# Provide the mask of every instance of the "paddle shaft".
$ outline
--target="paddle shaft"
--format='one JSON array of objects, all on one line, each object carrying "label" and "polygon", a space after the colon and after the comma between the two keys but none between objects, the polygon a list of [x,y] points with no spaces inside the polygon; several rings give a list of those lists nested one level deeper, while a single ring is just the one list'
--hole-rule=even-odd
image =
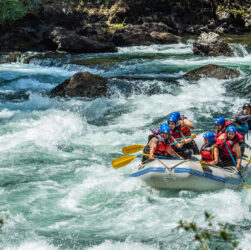
[{"label": "paddle shaft", "polygon": [[[179,160],[179,158],[173,157],[169,157],[158,155],[154,155],[155,158],[166,159],[170,159]],[[143,156],[149,156],[149,154],[146,154],[142,153]],[[137,157],[141,156],[142,155],[137,155]]]},{"label": "paddle shaft", "polygon": [[251,159],[250,159],[243,157],[242,158],[242,159],[247,161],[251,162]]},{"label": "paddle shaft", "polygon": [[[226,147],[236,167],[237,167],[237,164],[231,152],[226,143],[225,141],[224,144]],[[240,175],[241,179],[243,182],[245,186],[245,187],[249,188],[249,186],[247,185],[245,180],[242,175],[240,170],[238,170],[238,174]]]}]

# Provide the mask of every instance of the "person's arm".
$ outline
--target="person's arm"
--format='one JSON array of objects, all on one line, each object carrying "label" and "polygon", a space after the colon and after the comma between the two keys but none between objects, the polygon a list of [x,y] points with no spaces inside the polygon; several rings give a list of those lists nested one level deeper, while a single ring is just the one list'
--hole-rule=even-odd
[{"label": "person's arm", "polygon": [[221,134],[218,138],[218,140],[222,141],[223,142],[227,141],[226,140],[225,133]]},{"label": "person's arm", "polygon": [[186,139],[182,139],[181,142],[183,144],[187,144],[191,142],[195,137],[196,139],[196,135],[194,133],[193,135],[192,133],[191,138]]},{"label": "person's arm", "polygon": [[195,129],[194,128],[193,124],[187,119],[185,117],[183,120],[179,120],[178,122],[178,126],[179,124],[182,128],[184,126],[191,130]]},{"label": "person's arm", "polygon": [[213,150],[214,156],[214,160],[208,163],[211,165],[215,165],[218,164],[219,160],[219,149],[216,147],[215,146]]},{"label": "person's arm", "polygon": [[194,128],[193,124],[187,119],[184,119],[184,126],[185,126],[191,130],[195,129]]},{"label": "person's arm", "polygon": [[244,115],[241,111],[241,113],[236,114],[234,121],[236,123],[245,123],[249,121],[250,119],[251,121],[251,115]]},{"label": "person's arm", "polygon": [[[175,143],[177,142],[173,136],[171,136],[170,139],[171,144],[174,143]],[[181,143],[177,143],[178,144],[173,145],[178,148],[182,148],[183,146],[183,144]]]},{"label": "person's arm", "polygon": [[237,161],[237,167],[236,165],[237,170],[240,170],[240,165],[242,161],[241,156],[241,150],[239,144],[240,143],[235,143],[233,146],[233,152],[235,152]]},{"label": "person's arm", "polygon": [[158,139],[156,138],[152,138],[148,144],[150,148],[149,159],[152,160],[154,159],[154,153],[156,150],[157,145],[158,141]]},{"label": "person's arm", "polygon": [[170,147],[168,151],[168,152],[171,156],[179,158],[180,160],[184,160],[184,158],[182,157]]}]

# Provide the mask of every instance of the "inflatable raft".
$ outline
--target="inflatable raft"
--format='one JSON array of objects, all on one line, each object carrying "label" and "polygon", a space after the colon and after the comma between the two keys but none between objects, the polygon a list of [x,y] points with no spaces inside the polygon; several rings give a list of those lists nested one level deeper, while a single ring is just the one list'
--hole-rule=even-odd
[{"label": "inflatable raft", "polygon": [[[201,156],[199,155],[194,155],[191,160],[178,160],[156,159],[152,161],[147,160],[139,165],[132,171],[131,176],[139,178],[150,186],[159,189],[182,190],[205,191],[210,191],[225,188],[229,188],[238,189],[243,187],[243,182],[234,165],[226,169],[220,167],[207,165],[202,166],[200,162]],[[247,181],[251,174],[250,162],[243,160],[241,173],[245,180]],[[251,152],[250,148],[245,148],[244,157],[249,158],[251,157]]]}]

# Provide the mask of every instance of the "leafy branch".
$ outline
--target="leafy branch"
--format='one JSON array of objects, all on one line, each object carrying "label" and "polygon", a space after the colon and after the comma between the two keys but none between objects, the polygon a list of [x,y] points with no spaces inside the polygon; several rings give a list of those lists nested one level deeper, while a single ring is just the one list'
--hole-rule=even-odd
[{"label": "leafy branch", "polygon": [[[188,232],[193,232],[194,234],[194,239],[198,242],[199,242],[202,248],[206,250],[210,249],[209,248],[209,245],[211,241],[213,236],[215,236],[214,226],[212,222],[214,218],[212,215],[207,212],[204,213],[205,217],[205,222],[206,222],[209,229],[199,229],[196,223],[194,222],[189,222],[180,220],[178,225],[176,229],[178,230],[182,229]],[[231,244],[234,249],[238,246],[238,242],[233,240],[232,241],[232,236],[227,230],[227,226],[224,224],[220,223],[217,225],[221,228],[218,230],[216,230],[216,235],[226,242],[230,243]],[[215,250],[219,249],[220,248],[216,247]]]}]

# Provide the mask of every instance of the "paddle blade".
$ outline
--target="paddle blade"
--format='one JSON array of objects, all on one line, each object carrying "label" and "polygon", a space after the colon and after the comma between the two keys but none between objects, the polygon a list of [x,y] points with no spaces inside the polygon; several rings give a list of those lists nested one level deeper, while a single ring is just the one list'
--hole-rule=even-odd
[{"label": "paddle blade", "polygon": [[192,134],[191,137],[193,139],[195,139],[196,138],[196,134]]},{"label": "paddle blade", "polygon": [[244,186],[248,189],[251,187],[245,182],[244,181]]},{"label": "paddle blade", "polygon": [[141,150],[146,147],[144,146],[146,145],[131,145],[129,146],[123,147],[122,152],[126,155],[132,154]]},{"label": "paddle blade", "polygon": [[128,164],[133,160],[138,157],[136,156],[122,156],[124,157],[117,158],[112,161],[112,164],[115,169],[117,169],[124,166]]}]

